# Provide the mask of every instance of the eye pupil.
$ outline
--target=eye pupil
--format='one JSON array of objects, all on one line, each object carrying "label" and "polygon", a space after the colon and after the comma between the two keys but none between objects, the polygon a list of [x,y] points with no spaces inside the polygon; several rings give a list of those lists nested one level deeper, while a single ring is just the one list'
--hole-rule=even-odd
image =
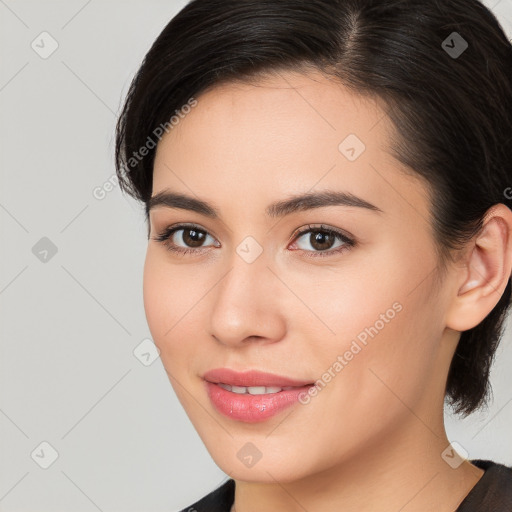
[{"label": "eye pupil", "polygon": [[[319,231],[315,233],[311,233],[311,240],[312,246],[319,250],[323,250],[328,249],[332,246],[334,236],[329,233],[323,231]],[[321,247],[315,247],[318,243]]]},{"label": "eye pupil", "polygon": [[[184,241],[188,246],[195,247],[200,247],[205,237],[205,233],[191,228],[183,229],[183,233],[182,237]],[[186,236],[188,232],[191,236]]]}]

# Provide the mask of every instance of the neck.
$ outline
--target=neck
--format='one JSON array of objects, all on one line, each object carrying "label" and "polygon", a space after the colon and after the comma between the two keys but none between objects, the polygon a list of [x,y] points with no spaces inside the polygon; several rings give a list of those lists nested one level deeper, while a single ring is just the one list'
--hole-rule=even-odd
[{"label": "neck", "polygon": [[[409,419],[402,428],[365,445],[364,449],[325,470],[290,482],[282,483],[276,480],[270,483],[236,481],[233,512],[251,512],[278,509],[282,512],[302,512],[306,510],[321,510],[327,512],[338,512],[342,506],[343,512],[368,512],[378,510],[382,512],[418,512],[453,512],[485,472],[465,460],[455,469],[453,453],[442,454],[449,445],[441,413],[433,428],[422,421],[414,414],[409,413]],[[300,465],[300,453],[296,462]]]}]

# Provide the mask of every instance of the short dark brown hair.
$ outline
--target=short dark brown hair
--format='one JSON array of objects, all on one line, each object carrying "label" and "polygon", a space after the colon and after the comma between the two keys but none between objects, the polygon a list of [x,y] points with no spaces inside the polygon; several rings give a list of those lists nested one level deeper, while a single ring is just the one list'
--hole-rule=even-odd
[{"label": "short dark brown hair", "polygon": [[[144,158],[133,159],[141,147],[148,146],[148,138],[191,98],[223,82],[250,80],[276,70],[303,70],[309,67],[336,79],[356,93],[382,99],[397,133],[390,146],[394,156],[413,174],[424,178],[430,192],[431,217],[440,269],[480,230],[486,211],[497,202],[512,207],[511,195],[506,192],[512,181],[512,46],[493,13],[476,0],[192,0],[164,28],[146,55],[130,86],[116,129],[116,171],[122,190],[146,204],[146,219],[149,223],[148,203],[151,196],[155,147],[149,150]],[[489,373],[511,301],[511,279],[496,306],[479,325],[462,333],[448,373],[445,398],[458,414],[467,415],[488,402],[490,392]]]}]

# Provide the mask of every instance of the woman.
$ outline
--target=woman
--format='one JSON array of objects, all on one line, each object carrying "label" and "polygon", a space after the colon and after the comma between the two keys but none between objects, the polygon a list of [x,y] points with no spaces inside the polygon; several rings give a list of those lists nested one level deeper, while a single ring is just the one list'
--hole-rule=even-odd
[{"label": "woman", "polygon": [[445,400],[462,416],[486,405],[489,393],[489,372],[510,303],[512,261],[511,162],[512,146],[512,47],[494,15],[476,0],[263,0],[196,0],[187,4],[160,33],[133,81],[117,126],[116,167],[122,189],[144,204],[148,229],[148,247],[144,270],[144,304],[149,327],[176,394],[214,461],[231,478],[185,510],[234,512],[263,511],[504,511],[512,508],[512,468],[494,460],[469,460],[464,446],[448,440],[442,419]]}]

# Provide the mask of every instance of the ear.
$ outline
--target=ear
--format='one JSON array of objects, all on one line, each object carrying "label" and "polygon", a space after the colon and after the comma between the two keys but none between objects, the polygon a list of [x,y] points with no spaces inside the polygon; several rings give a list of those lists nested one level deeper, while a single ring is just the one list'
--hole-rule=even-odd
[{"label": "ear", "polygon": [[490,208],[486,213],[482,228],[469,244],[466,258],[463,266],[459,268],[452,300],[445,319],[447,327],[462,332],[477,326],[492,310],[502,296],[512,272],[512,211],[503,204],[499,203]]}]

